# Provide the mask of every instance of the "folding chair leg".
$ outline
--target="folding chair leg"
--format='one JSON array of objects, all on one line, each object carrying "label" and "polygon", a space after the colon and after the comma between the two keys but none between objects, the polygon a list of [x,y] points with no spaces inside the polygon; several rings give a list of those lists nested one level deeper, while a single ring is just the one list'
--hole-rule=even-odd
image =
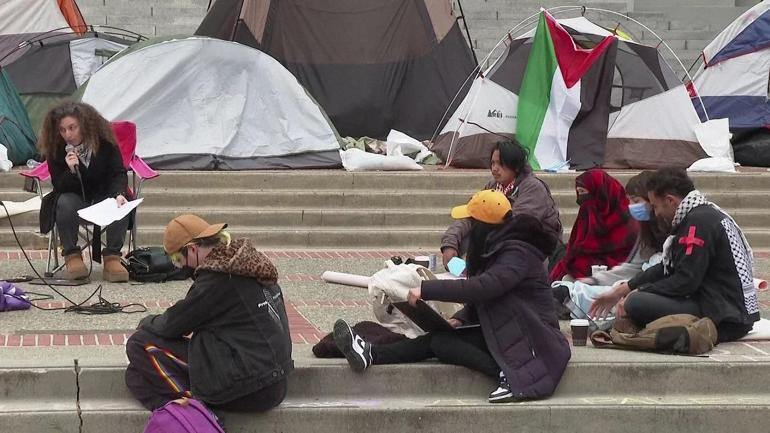
[{"label": "folding chair leg", "polygon": [[134,218],[133,225],[129,232],[129,241],[127,245],[129,246],[129,251],[133,251],[137,249],[137,219],[136,214],[134,214]]},{"label": "folding chair leg", "polygon": [[[48,256],[45,277],[52,277],[55,272],[60,269],[58,257],[58,241],[57,243],[58,232],[54,224],[54,226],[49,233],[48,252]],[[54,264],[52,269],[52,260]]]}]

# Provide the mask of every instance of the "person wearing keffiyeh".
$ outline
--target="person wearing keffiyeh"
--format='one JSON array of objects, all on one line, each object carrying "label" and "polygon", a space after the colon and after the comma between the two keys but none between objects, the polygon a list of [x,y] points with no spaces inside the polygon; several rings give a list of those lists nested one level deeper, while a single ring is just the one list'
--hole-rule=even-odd
[{"label": "person wearing keffiyeh", "polygon": [[611,268],[625,261],[636,242],[638,231],[638,224],[631,217],[628,210],[629,202],[622,184],[601,169],[591,169],[576,177],[577,202],[580,207],[570,237],[564,258],[552,269],[550,276],[552,281],[590,277],[592,265],[604,265]]},{"label": "person wearing keffiyeh", "polygon": [[661,169],[648,182],[649,197],[656,216],[671,225],[671,232],[663,247],[663,261],[595,300],[588,314],[602,316],[625,295],[623,309],[626,317],[637,326],[642,326],[664,316],[676,314],[686,314],[708,318],[716,325],[719,342],[737,340],[746,335],[759,318],[757,293],[753,283],[753,252],[741,229],[731,217],[716,205],[710,202],[697,190],[685,171],[680,169]]}]

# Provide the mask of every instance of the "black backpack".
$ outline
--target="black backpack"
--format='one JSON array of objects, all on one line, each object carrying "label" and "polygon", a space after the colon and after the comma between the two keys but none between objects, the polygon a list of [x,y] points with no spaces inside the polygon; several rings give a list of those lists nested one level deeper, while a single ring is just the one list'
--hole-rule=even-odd
[{"label": "black backpack", "polygon": [[173,280],[184,280],[192,277],[192,270],[188,268],[176,268],[162,247],[142,247],[128,253],[124,259],[124,264],[129,274],[129,279],[140,282],[153,282],[157,283]]}]

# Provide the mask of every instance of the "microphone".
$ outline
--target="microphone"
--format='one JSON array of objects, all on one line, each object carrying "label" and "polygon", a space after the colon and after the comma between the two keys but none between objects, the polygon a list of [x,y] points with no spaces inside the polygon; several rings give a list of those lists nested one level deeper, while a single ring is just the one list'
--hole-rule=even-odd
[{"label": "microphone", "polygon": [[[72,143],[68,143],[65,147],[65,152],[68,154],[75,151],[75,147]],[[76,168],[78,164],[76,164],[76,165],[70,168],[71,173],[74,174],[78,174],[77,169],[78,168]]]}]

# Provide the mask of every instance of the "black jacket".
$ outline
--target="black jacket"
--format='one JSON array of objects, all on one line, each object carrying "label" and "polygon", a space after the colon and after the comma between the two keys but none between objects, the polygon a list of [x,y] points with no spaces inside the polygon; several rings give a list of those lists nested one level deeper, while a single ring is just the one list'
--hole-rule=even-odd
[{"label": "black jacket", "polygon": [[249,240],[235,240],[229,247],[215,247],[196,272],[197,278],[184,299],[176,303],[161,315],[147,316],[141,321],[139,328],[166,338],[179,338],[192,332],[188,356],[191,391],[195,397],[212,404],[223,404],[282,380],[293,368],[289,327],[281,289],[276,283],[277,273],[272,263],[252,246]]},{"label": "black jacket", "polygon": [[[119,150],[117,146],[107,141],[102,141],[98,152],[93,154],[87,168],[82,163],[78,165],[78,171],[80,172],[87,203],[97,202],[109,197],[114,197],[120,194],[126,194],[127,188],[127,173]],[[58,157],[48,161],[48,166],[54,192],[59,194],[71,192],[81,195],[81,187],[77,176],[70,171],[65,161],[66,154],[62,151]]]},{"label": "black jacket", "polygon": [[708,317],[717,325],[726,322],[748,325],[759,320],[757,299],[753,284],[753,276],[750,259],[735,226],[726,215],[709,205],[701,205],[691,210],[673,231],[674,239],[671,249],[671,262],[669,272],[665,275],[663,263],[656,265],[629,281],[629,288],[670,297],[690,297],[699,304],[704,317]]},{"label": "black jacket", "polygon": [[[465,323],[478,319],[489,351],[506,376],[513,392],[520,398],[543,398],[551,395],[558,384],[571,355],[568,340],[561,334],[554,307],[551,291],[543,261],[554,248],[555,240],[545,232],[540,223],[531,216],[520,215],[513,218],[501,228],[490,234],[483,256],[484,262],[481,270],[466,280],[435,280],[421,282],[422,299],[465,303],[466,307],[455,316]],[[538,239],[551,238],[547,246],[539,245]]]}]

